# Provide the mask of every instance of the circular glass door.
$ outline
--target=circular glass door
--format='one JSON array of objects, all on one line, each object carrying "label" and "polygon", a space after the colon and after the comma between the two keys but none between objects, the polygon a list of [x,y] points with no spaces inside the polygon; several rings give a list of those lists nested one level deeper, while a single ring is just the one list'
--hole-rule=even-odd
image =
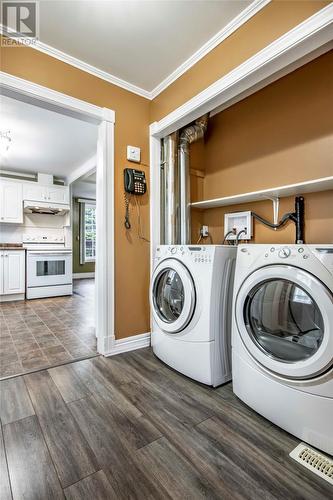
[{"label": "circular glass door", "polygon": [[264,267],[249,275],[239,290],[236,300],[234,313],[239,333],[247,349],[253,357],[257,361],[266,368],[280,375],[293,378],[307,378],[315,376],[324,371],[333,364],[333,295],[319,280],[309,273],[303,270],[289,266],[276,265]]},{"label": "circular glass door", "polygon": [[289,280],[279,278],[265,281],[259,284],[250,291],[244,304],[244,320],[247,331],[255,343],[266,353],[273,358],[286,363],[290,363],[304,360],[315,354],[321,345],[324,335],[324,324],[322,315],[314,299],[302,288]]},{"label": "circular glass door", "polygon": [[155,309],[157,313],[162,320],[170,323],[176,321],[181,314],[184,306],[184,287],[181,279],[178,273],[174,269],[167,268],[161,272],[156,280],[154,293]]},{"label": "circular glass door", "polygon": [[175,259],[167,259],[158,266],[154,273],[152,280],[152,284],[151,297],[153,314],[156,321],[162,329],[170,333],[177,333],[186,327],[192,317],[195,304],[195,290],[192,278],[186,267]]}]

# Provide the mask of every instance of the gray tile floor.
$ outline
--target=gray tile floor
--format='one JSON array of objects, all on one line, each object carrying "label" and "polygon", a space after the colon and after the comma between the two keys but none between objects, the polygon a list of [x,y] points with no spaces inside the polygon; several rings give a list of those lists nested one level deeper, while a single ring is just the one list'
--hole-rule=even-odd
[{"label": "gray tile floor", "polygon": [[74,280],[74,292],[73,296],[2,303],[0,307],[0,378],[11,376],[57,365],[76,359],[96,355],[96,348],[94,306],[94,279]]}]

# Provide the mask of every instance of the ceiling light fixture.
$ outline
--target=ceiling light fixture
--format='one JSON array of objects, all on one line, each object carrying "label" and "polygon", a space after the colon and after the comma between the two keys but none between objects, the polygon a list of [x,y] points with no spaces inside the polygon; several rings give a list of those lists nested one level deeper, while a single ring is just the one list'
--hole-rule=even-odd
[{"label": "ceiling light fixture", "polygon": [[8,151],[10,144],[12,140],[10,136],[11,131],[9,130],[5,131],[0,131],[0,151],[1,155],[4,155]]}]

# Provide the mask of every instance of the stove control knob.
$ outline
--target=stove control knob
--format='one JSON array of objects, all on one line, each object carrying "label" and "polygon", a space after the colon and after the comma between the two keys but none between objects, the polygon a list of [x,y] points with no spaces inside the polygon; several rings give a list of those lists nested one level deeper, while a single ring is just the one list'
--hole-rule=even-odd
[{"label": "stove control knob", "polygon": [[286,247],[283,247],[280,251],[279,249],[279,254],[278,252],[279,257],[283,259],[287,258],[291,255],[291,251],[290,248]]}]

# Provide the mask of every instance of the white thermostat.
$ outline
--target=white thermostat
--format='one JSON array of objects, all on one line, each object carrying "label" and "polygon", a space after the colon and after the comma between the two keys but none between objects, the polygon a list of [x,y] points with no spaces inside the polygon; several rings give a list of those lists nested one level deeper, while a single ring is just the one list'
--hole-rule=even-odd
[{"label": "white thermostat", "polygon": [[224,237],[229,240],[235,240],[238,234],[238,240],[251,240],[252,236],[252,216],[251,211],[246,211],[242,212],[228,213],[224,215]]},{"label": "white thermostat", "polygon": [[138,163],[140,163],[141,157],[141,149],[138,147],[131,146],[127,146],[127,160],[130,161]]}]

